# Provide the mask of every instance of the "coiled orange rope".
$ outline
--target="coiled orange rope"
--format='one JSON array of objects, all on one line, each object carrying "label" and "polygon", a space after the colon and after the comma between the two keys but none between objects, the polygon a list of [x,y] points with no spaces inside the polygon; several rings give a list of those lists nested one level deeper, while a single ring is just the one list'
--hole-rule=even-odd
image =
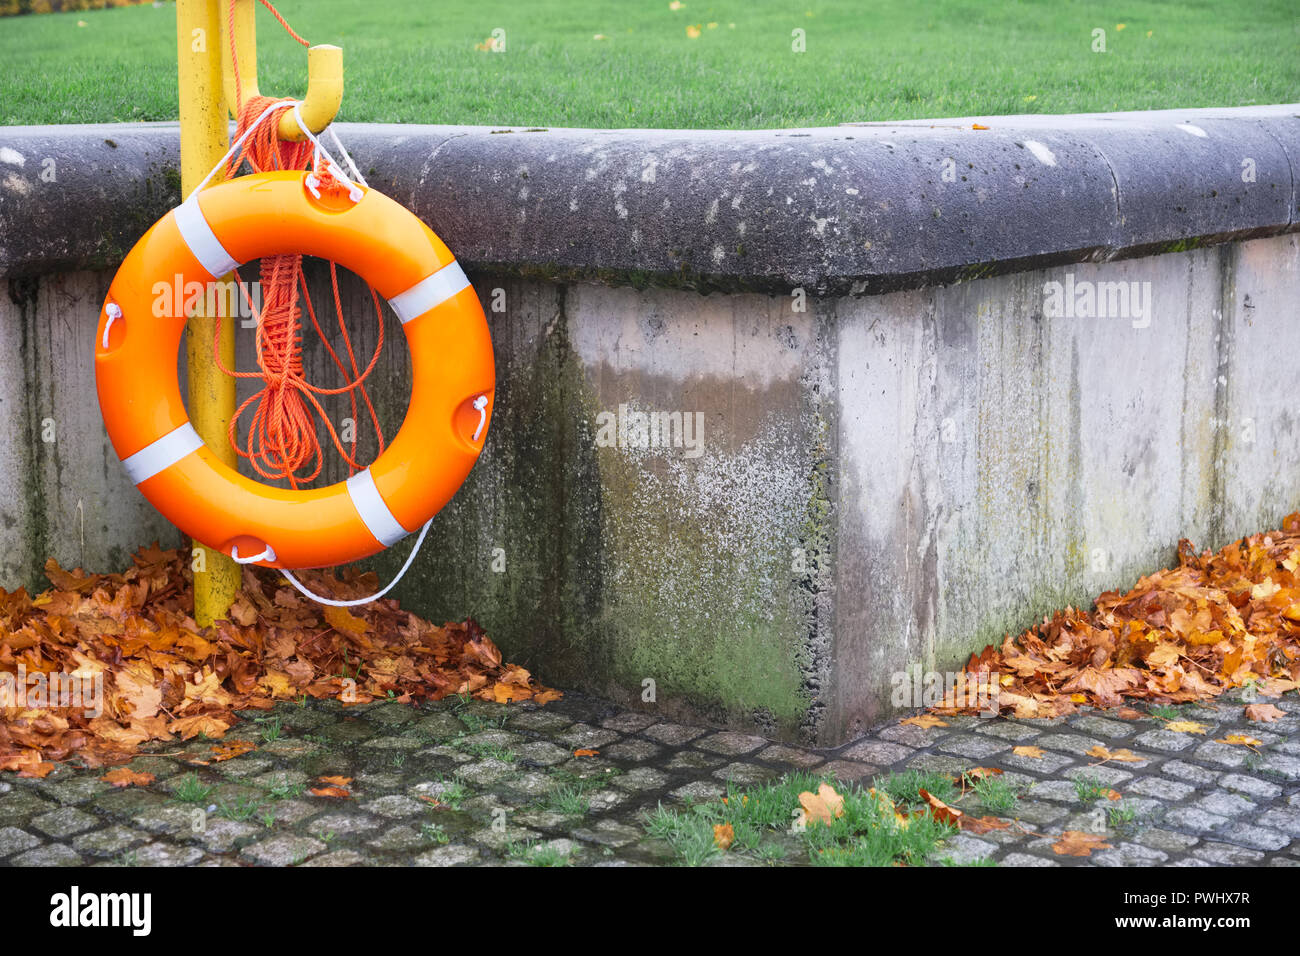
[{"label": "coiled orange rope", "polygon": [[[336,264],[329,263],[333,294],[347,365],[327,340],[310,301],[300,255],[275,255],[261,259],[260,278],[263,302],[260,314],[254,307],[241,280],[238,288],[257,321],[258,372],[239,372],[225,368],[220,356],[221,317],[217,317],[213,354],[222,373],[238,378],[262,378],[265,386],[238,407],[230,423],[228,435],[232,447],[265,479],[287,479],[292,487],[318,478],[324,464],[313,413],[319,416],[352,474],[364,466],[356,462],[358,391],[377,436],[379,453],[383,451],[384,441],[378,418],[364,383],[376,365],[384,343],[384,327],[379,295],[370,288],[378,326],[376,350],[362,372],[344,321]],[[253,172],[307,168],[312,162],[313,145],[308,141],[299,143],[279,141],[274,121],[255,128],[224,173],[229,179],[246,160]],[[303,373],[300,293],[313,325],[334,364],[348,384],[329,390],[307,382]],[[285,101],[261,96],[243,100],[234,40],[234,0],[229,5],[231,48],[237,95],[241,100],[236,135],[243,134],[272,103]],[[348,393],[354,427],[349,455],[317,397]],[[254,404],[246,447],[239,447],[238,425],[245,411]],[[267,0],[260,0],[295,39],[306,45]],[[334,180],[326,170],[316,172],[324,186]],[[298,474],[310,465],[310,473]]]}]

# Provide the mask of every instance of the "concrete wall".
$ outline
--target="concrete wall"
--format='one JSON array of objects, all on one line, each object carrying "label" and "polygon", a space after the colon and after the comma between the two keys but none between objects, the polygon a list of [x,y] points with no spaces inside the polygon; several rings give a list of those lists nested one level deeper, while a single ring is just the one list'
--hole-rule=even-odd
[{"label": "concrete wall", "polygon": [[[954,670],[969,653],[1067,603],[1081,604],[1171,560],[1181,535],[1207,548],[1275,524],[1300,504],[1292,383],[1300,369],[1300,264],[1289,141],[1254,115],[1216,171],[1137,177],[1134,142],[1163,136],[1172,119],[1134,121],[1142,137],[1100,119],[1089,139],[1077,119],[1033,136],[1054,151],[1029,178],[1015,161],[985,170],[992,191],[1038,190],[1055,216],[1092,209],[1093,219],[1049,229],[992,215],[981,239],[1000,259],[962,251],[980,194],[944,200],[939,218],[916,206],[930,168],[895,199],[903,207],[866,250],[850,209],[785,240],[789,259],[745,270],[710,251],[715,228],[760,230],[774,221],[760,209],[720,224],[703,171],[737,176],[734,142],[691,147],[694,175],[668,147],[568,131],[549,146],[569,171],[532,175],[521,226],[517,175],[499,195],[500,247],[525,244],[514,260],[444,204],[426,216],[463,256],[492,325],[498,375],[496,411],[486,451],[461,492],[436,520],[428,544],[397,596],[434,620],[475,615],[509,654],[549,681],[598,693],[665,712],[809,742],[836,743],[887,714],[892,677],[910,668]],[[43,558],[109,570],[138,544],[179,538],[127,483],[105,437],[93,397],[90,340],[114,256],[134,227],[111,208],[87,210],[98,229],[68,236],[44,258],[13,238],[19,215],[13,176],[0,197],[8,295],[0,298],[0,331],[17,346],[0,358],[0,421],[12,450],[0,466],[0,586],[40,586]],[[864,160],[842,130],[807,144],[769,143],[773,168],[786,176],[800,148],[826,193],[872,187],[870,156],[902,148],[897,129]],[[149,162],[121,161],[129,136],[116,132],[106,175],[141,208],[174,202],[160,133],[132,131]],[[477,194],[506,170],[547,162],[543,137],[486,138],[464,179]],[[577,269],[578,241],[552,213],[566,175],[565,203],[618,198],[628,213],[590,221],[605,241],[588,247],[589,270]],[[395,318],[386,316],[389,347],[374,379],[389,435],[403,414],[408,363]],[[1126,315],[1055,313],[1052,282],[1079,292],[1119,281],[1139,295]],[[639,448],[623,413],[672,413],[695,426],[680,445]],[[696,191],[702,259],[652,213],[654,188],[682,215],[686,187]],[[440,132],[418,147],[429,155],[411,174],[437,194],[453,142],[476,135]],[[612,229],[656,231],[691,269],[645,259]],[[383,127],[357,145],[369,164],[416,149],[410,134]],[[363,355],[374,345],[362,286],[348,281],[343,291]],[[1241,143],[1257,154],[1264,197],[1247,190],[1233,202]],[[1094,171],[1057,181],[1071,154],[1105,163],[1111,185],[1094,192]],[[954,152],[928,131],[899,169]],[[753,183],[717,206],[737,213],[767,190]],[[309,377],[330,382],[323,348],[307,352]],[[388,575],[406,557],[406,542],[369,565]],[[428,192],[395,180],[388,190],[417,208]],[[251,366],[253,331],[239,331],[241,366]],[[1177,130],[1176,147],[1200,151],[1204,137]],[[311,279],[324,302],[328,278],[317,268]],[[658,163],[651,183],[625,173],[648,168]],[[69,197],[43,196],[47,216]],[[773,210],[787,207],[777,182]]]},{"label": "concrete wall", "polygon": [[[918,662],[927,670],[949,670],[971,652],[1067,604],[1088,606],[1100,591],[1131,586],[1140,575],[1171,562],[1180,536],[1214,549],[1244,534],[1273,527],[1300,505],[1300,451],[1295,440],[1296,408],[1285,396],[1300,342],[1300,249],[1294,236],[1098,265],[1039,271],[937,289],[842,302],[838,311],[839,470],[835,674],[831,723],[842,731],[873,720],[899,662]],[[1043,286],[1068,273],[1083,281],[1150,282],[1152,314],[1147,328],[1123,318],[1045,317]]]},{"label": "concrete wall", "polygon": [[154,540],[170,545],[180,541],[175,529],[157,514],[129,482],[105,434],[94,391],[93,340],[99,311],[113,274],[76,271],[37,278],[10,278],[0,299],[0,333],[9,346],[0,353],[0,427],[7,451],[0,466],[0,588],[48,586],[41,571],[48,556],[64,564],[107,570],[124,568],[136,547]]}]

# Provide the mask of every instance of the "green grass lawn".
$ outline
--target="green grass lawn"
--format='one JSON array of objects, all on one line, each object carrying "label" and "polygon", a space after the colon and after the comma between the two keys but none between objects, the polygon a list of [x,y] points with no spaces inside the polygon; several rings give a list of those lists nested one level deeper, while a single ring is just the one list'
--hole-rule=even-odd
[{"label": "green grass lawn", "polygon": [[[1044,113],[1277,103],[1300,100],[1300,9],[1294,0],[1208,0],[1093,2],[1074,0],[925,0],[870,2],[846,0],[686,0],[674,11],[667,0],[599,3],[594,0],[481,0],[472,4],[412,0],[281,0],[279,8],[306,39],[344,47],[347,88],[341,120],[546,126],[751,128],[829,125],[850,121],[1030,112]],[[177,116],[174,5],[0,19],[0,124],[33,124],[173,119]],[[263,10],[259,14],[261,88],[279,95],[302,95],[306,55]],[[506,32],[504,53],[476,50],[498,27]],[[1093,53],[1093,29],[1105,29],[1106,53]],[[792,52],[795,29],[805,31],[806,52]]]}]

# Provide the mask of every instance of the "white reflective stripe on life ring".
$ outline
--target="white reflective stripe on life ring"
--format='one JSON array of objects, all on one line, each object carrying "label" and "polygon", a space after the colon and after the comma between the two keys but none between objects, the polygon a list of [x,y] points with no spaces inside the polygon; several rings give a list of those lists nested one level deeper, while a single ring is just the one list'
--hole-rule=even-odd
[{"label": "white reflective stripe on life ring", "polygon": [[378,491],[370,470],[368,467],[347,479],[346,484],[348,493],[361,519],[375,539],[388,547],[410,534],[396,519]]},{"label": "white reflective stripe on life ring", "polygon": [[453,261],[401,293],[388,300],[390,305],[403,324],[424,314],[469,286],[470,282],[458,262]]},{"label": "white reflective stripe on life ring", "polygon": [[161,472],[203,446],[204,443],[189,421],[158,439],[139,451],[122,460],[123,465],[132,483],[137,485]]},{"label": "white reflective stripe on life ring", "polygon": [[239,264],[229,254],[206,221],[199,206],[197,194],[174,209],[175,219],[183,240],[204,269],[215,278],[220,278],[235,269]]}]

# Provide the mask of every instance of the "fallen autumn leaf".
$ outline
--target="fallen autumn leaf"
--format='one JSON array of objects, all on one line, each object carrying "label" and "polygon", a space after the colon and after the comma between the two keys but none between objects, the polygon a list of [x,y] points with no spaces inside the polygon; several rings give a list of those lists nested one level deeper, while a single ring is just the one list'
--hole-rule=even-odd
[{"label": "fallen autumn leaf", "polygon": [[132,786],[146,786],[155,781],[155,775],[148,773],[132,771],[124,766],[113,770],[104,775],[101,779],[114,787],[121,788]]},{"label": "fallen autumn leaf", "polygon": [[732,823],[714,824],[713,831],[715,844],[720,850],[725,851],[731,846],[734,841],[734,831]]},{"label": "fallen autumn leaf", "polygon": [[1061,837],[1052,847],[1053,851],[1059,855],[1066,855],[1080,857],[1088,857],[1095,850],[1110,848],[1111,844],[1105,842],[1106,837],[1073,830],[1067,830],[1062,833]]},{"label": "fallen autumn leaf", "polygon": [[1123,762],[1142,762],[1144,758],[1137,756],[1127,749],[1122,749],[1112,752],[1102,745],[1098,744],[1088,750],[1085,755],[1099,758],[1100,762],[1116,761]]},{"label": "fallen autumn leaf", "polygon": [[931,728],[946,727],[950,725],[947,722],[932,714],[924,714],[913,716],[900,721],[900,725],[912,725],[927,729]]},{"label": "fallen autumn leaf", "polygon": [[1245,716],[1251,721],[1260,722],[1272,722],[1286,716],[1286,712],[1271,704],[1265,703],[1247,705],[1244,709]]}]

